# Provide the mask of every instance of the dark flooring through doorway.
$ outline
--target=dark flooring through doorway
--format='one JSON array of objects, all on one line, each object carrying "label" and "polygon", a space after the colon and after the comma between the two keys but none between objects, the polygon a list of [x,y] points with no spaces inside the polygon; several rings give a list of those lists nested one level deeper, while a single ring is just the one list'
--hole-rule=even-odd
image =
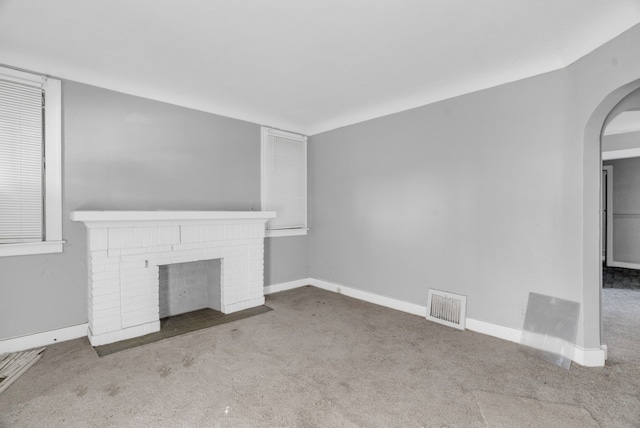
[{"label": "dark flooring through doorway", "polygon": [[603,273],[602,288],[639,289],[640,288],[640,270],[615,267],[610,267],[603,265]]}]

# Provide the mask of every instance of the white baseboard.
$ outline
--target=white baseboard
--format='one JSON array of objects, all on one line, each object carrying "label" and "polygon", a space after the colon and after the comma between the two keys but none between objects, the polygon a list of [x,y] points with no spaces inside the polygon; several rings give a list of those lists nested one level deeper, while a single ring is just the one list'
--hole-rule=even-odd
[{"label": "white baseboard", "polygon": [[309,285],[311,285],[312,278],[303,279],[265,286],[264,289],[264,294],[267,295],[279,292],[297,288]]},{"label": "white baseboard", "polygon": [[120,341],[125,340],[144,335],[159,331],[160,329],[160,320],[154,321],[143,324],[125,328],[115,331],[94,335],[90,328],[88,331],[89,340],[92,346],[99,346]]},{"label": "white baseboard", "polygon": [[426,317],[426,307],[420,305],[407,302],[380,295],[373,293],[352,288],[339,284],[310,277],[311,285],[326,290],[331,291],[371,303],[383,306],[419,316]]},{"label": "white baseboard", "polygon": [[78,325],[24,336],[23,336],[0,341],[0,353],[9,353],[23,351],[28,349],[50,345],[56,343],[70,340],[87,336],[88,328],[88,323]]},{"label": "white baseboard", "polygon": [[225,314],[229,314],[251,308],[264,305],[265,301],[264,296],[260,296],[262,297],[254,298],[249,300],[228,304],[223,305],[222,312]]},{"label": "white baseboard", "polygon": [[[469,330],[501,339],[510,341],[516,343],[520,343],[521,330],[497,325],[473,319],[466,318],[466,326]],[[600,367],[605,365],[606,355],[606,345],[602,345],[601,349],[595,348],[583,348],[575,344],[572,361],[580,365],[587,367]]]},{"label": "white baseboard", "polygon": [[586,349],[574,344],[574,351],[572,360],[578,364],[587,367],[601,367],[605,365],[606,356],[606,345],[601,346],[601,349],[595,348],[588,348]]},{"label": "white baseboard", "polygon": [[472,331],[516,343],[520,343],[521,334],[521,330],[502,326],[478,320],[467,318],[466,323],[466,328]]}]

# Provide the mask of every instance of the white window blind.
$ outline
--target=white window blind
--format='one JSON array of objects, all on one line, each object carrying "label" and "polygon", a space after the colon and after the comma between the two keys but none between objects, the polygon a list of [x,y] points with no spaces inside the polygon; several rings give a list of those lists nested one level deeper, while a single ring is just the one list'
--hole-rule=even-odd
[{"label": "white window blind", "polygon": [[266,211],[276,211],[276,218],[269,220],[267,228],[271,230],[278,229],[306,229],[307,225],[306,200],[306,137],[265,128],[263,129],[262,166],[262,209]]},{"label": "white window blind", "polygon": [[43,213],[43,87],[4,80],[0,79],[0,243],[41,242],[44,238]]}]

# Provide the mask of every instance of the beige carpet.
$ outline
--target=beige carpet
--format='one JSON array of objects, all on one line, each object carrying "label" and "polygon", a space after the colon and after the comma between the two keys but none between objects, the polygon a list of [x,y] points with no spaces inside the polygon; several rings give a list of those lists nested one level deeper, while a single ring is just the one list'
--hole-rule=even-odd
[{"label": "beige carpet", "polygon": [[325,427],[484,427],[489,426],[640,427],[640,366],[617,355],[615,364],[602,368],[583,368],[574,364],[569,372],[519,352],[515,344],[467,331],[461,332],[429,322],[421,318],[313,288],[307,287],[269,296],[266,303],[275,310],[268,313],[98,358],[85,338],[48,347],[40,361],[0,395],[0,427]]}]

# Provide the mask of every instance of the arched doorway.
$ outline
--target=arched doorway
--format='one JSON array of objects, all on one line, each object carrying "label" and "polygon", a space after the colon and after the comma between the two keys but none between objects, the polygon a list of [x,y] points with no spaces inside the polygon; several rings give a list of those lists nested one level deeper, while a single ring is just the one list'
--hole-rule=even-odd
[{"label": "arched doorway", "polygon": [[601,298],[602,283],[601,242],[601,173],[602,169],[601,148],[601,141],[603,130],[608,123],[621,112],[630,108],[625,101],[629,95],[640,88],[640,78],[618,88],[605,97],[596,108],[589,119],[585,127],[583,161],[583,292],[585,341],[598,342],[603,346]]}]

